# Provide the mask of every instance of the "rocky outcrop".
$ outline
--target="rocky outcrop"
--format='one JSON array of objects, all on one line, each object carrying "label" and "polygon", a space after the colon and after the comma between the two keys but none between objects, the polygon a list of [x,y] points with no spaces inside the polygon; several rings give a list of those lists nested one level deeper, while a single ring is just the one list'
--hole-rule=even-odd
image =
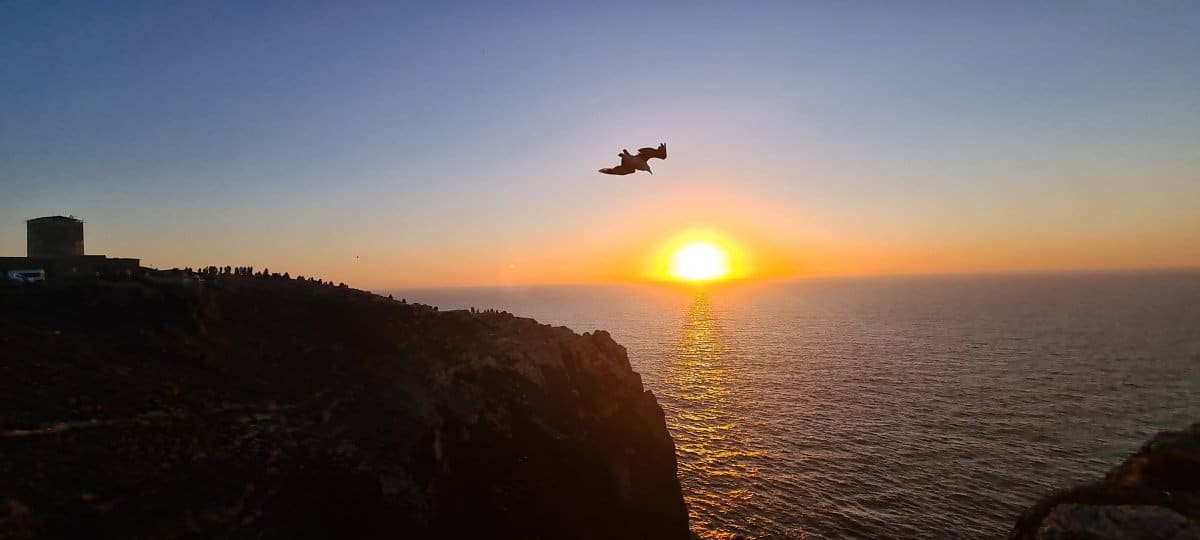
[{"label": "rocky outcrop", "polygon": [[1010,535],[1012,540],[1054,539],[1109,540],[1126,539],[1165,540],[1200,539],[1200,422],[1183,431],[1159,433],[1141,447],[1137,453],[1109,472],[1103,482],[1075,488],[1050,495],[1022,515]]},{"label": "rocky outcrop", "polygon": [[287,538],[688,538],[687,515],[676,473],[675,451],[659,405],[631,368],[624,349],[603,332],[582,335],[503,313],[442,312],[349,289],[286,279],[226,276],[210,281],[100,283],[0,288],[0,538],[153,538],[168,537]]}]

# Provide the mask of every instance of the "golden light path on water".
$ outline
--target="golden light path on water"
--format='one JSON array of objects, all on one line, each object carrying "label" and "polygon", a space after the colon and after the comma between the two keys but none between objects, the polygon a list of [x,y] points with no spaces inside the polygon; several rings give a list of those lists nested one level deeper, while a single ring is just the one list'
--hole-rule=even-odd
[{"label": "golden light path on water", "polygon": [[685,404],[676,412],[677,418],[674,430],[683,432],[683,436],[676,439],[681,477],[690,479],[695,487],[687,492],[687,496],[692,529],[706,538],[724,538],[724,534],[713,532],[725,528],[709,521],[712,516],[725,515],[749,501],[753,496],[747,476],[755,476],[757,471],[746,461],[759,453],[747,449],[746,441],[731,441],[727,439],[738,437],[735,395],[731,389],[726,345],[722,338],[723,328],[716,316],[705,291],[700,290],[694,296],[684,315],[676,354],[668,369],[668,396],[676,403]]}]

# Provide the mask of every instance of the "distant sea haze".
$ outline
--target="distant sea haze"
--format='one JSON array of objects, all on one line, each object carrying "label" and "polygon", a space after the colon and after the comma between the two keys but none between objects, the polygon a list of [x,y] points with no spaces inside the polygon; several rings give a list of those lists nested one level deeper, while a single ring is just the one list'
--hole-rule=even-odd
[{"label": "distant sea haze", "polygon": [[735,534],[768,538],[929,537],[995,538],[1005,535],[1019,512],[1053,489],[1098,479],[1156,431],[1180,428],[1200,419],[1200,271],[1142,272],[808,280],[694,290],[652,286],[607,286],[394,290],[379,292],[448,309],[495,308],[584,332],[604,328],[629,350],[631,362],[663,405],[679,457],[680,475],[695,531],[704,538],[726,538]]}]

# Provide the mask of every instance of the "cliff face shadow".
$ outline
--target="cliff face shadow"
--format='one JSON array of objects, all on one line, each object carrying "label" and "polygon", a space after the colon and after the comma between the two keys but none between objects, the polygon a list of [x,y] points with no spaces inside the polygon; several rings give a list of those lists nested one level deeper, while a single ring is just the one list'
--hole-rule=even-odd
[{"label": "cliff face shadow", "polygon": [[281,277],[263,278],[216,272],[202,284],[189,287],[139,279],[113,286],[80,283],[0,287],[0,350],[5,354],[0,391],[7,401],[0,428],[0,538],[653,538],[690,538],[672,443],[661,408],[632,369],[625,350],[604,331],[583,334],[498,312],[448,311],[394,301],[367,292]]}]

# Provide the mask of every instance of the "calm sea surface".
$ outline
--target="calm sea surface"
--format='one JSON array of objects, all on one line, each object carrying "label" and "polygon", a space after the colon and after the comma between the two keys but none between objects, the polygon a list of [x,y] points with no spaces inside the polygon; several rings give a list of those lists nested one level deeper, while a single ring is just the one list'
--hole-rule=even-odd
[{"label": "calm sea surface", "polygon": [[1099,478],[1155,431],[1180,428],[1200,418],[1200,272],[1129,273],[811,280],[699,290],[656,286],[607,286],[381,291],[443,308],[497,308],[582,332],[605,328],[629,350],[630,361],[662,403],[678,452],[680,475],[695,531],[705,538],[963,537],[1002,538],[1019,512],[1050,489]]}]

